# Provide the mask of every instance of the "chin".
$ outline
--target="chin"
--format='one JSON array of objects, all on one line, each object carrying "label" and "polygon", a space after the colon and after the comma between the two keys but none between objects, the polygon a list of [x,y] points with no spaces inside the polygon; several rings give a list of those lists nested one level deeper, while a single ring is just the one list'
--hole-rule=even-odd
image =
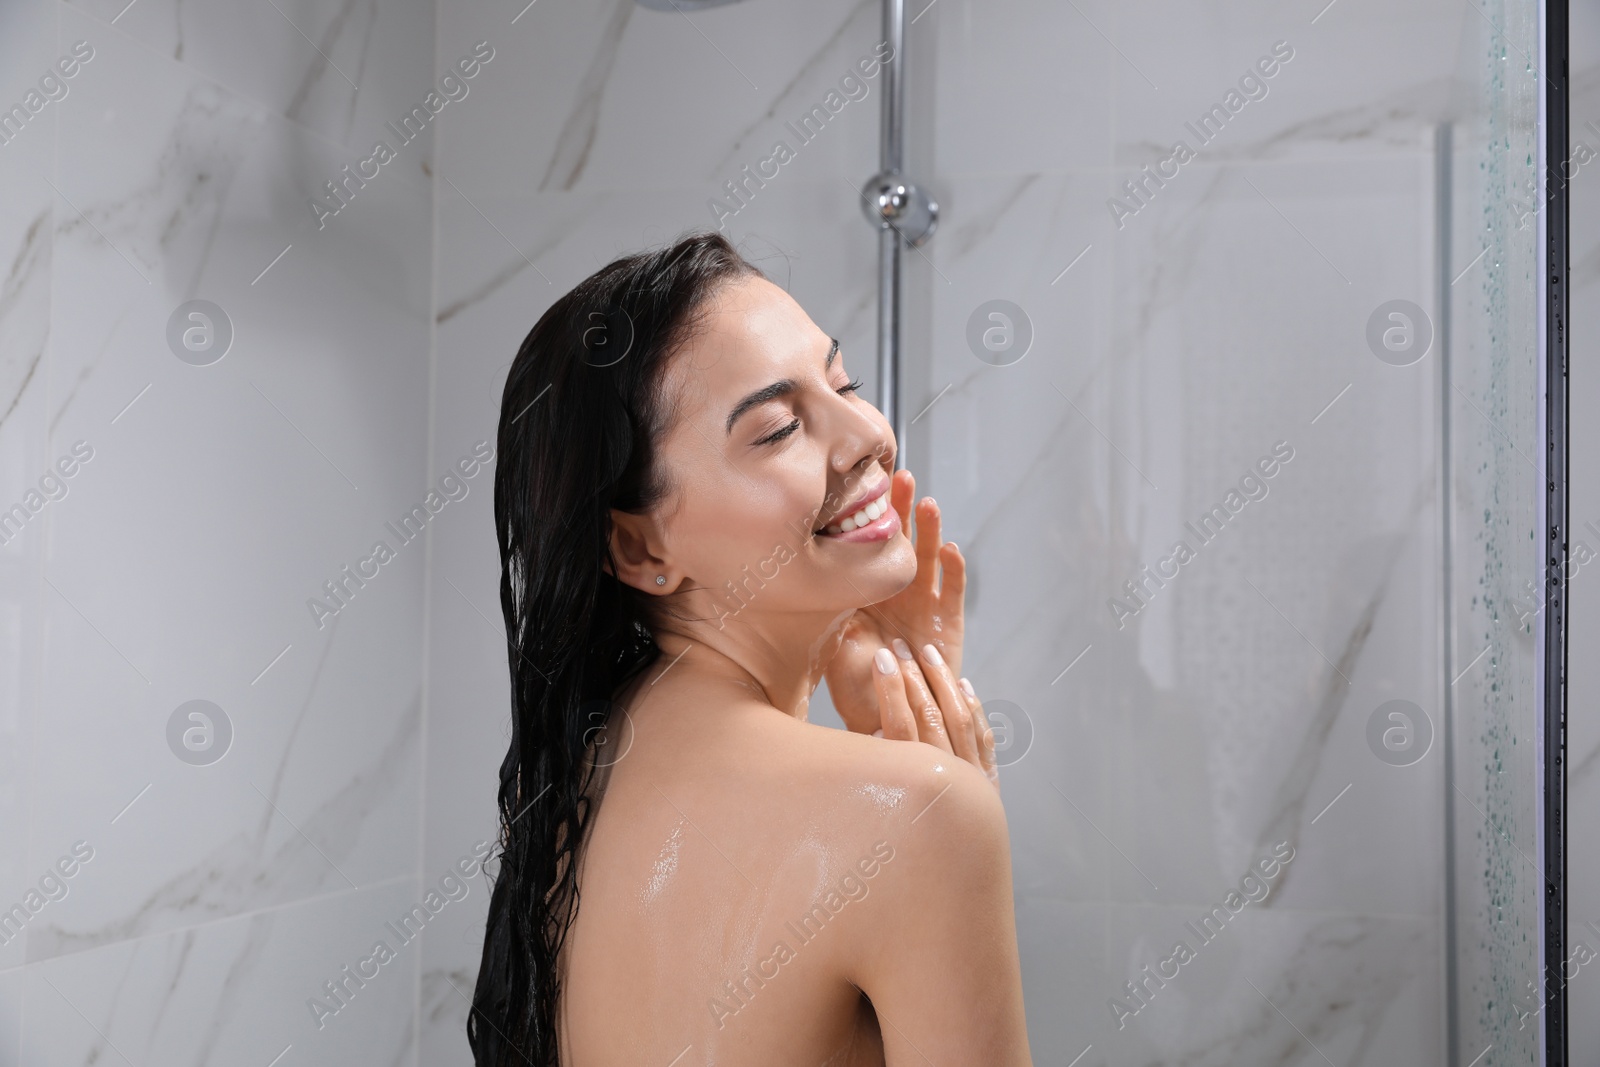
[{"label": "chin", "polygon": [[863,577],[852,579],[855,585],[870,598],[867,603],[877,603],[896,595],[912,584],[917,572],[917,563],[914,546],[903,534],[897,534],[893,540],[881,546],[873,558],[864,560],[855,568]]}]

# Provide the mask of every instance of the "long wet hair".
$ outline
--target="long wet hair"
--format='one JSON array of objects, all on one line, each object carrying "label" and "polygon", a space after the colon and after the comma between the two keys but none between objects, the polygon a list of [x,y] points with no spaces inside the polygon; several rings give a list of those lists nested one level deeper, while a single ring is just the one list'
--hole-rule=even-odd
[{"label": "long wet hair", "polygon": [[595,803],[591,794],[612,696],[661,655],[653,636],[663,599],[626,586],[604,568],[611,558],[611,509],[643,514],[661,502],[672,488],[655,461],[655,446],[675,416],[662,385],[668,357],[700,327],[706,303],[725,283],[747,275],[764,276],[715,231],[687,235],[668,247],[616,259],[551,304],[524,339],[507,375],[499,423],[494,503],[511,686],[511,738],[499,775],[500,837],[482,954],[467,1030],[477,1067],[558,1067],[557,1008],[561,985],[556,962],[578,906],[576,871]]}]

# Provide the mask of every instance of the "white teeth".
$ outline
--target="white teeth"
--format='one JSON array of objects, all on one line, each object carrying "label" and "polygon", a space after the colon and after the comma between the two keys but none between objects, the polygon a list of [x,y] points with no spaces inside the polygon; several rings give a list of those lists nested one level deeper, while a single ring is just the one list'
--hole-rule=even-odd
[{"label": "white teeth", "polygon": [[847,532],[857,528],[865,526],[881,517],[888,510],[888,504],[880,497],[837,524],[827,527],[827,533]]}]

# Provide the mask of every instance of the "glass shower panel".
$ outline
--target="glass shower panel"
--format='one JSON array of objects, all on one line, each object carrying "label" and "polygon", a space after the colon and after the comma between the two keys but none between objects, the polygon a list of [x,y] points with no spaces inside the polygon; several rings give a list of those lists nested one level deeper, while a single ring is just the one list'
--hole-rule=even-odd
[{"label": "glass shower panel", "polygon": [[1452,1003],[1451,1064],[1532,1065],[1541,1063],[1541,910],[1539,699],[1536,677],[1544,605],[1541,539],[1537,528],[1542,480],[1539,411],[1539,235],[1543,220],[1537,186],[1540,50],[1539,4],[1524,0],[1491,0],[1466,24],[1450,157],[1449,281],[1443,286],[1449,311],[1446,396],[1448,581],[1445,680],[1451,838],[1447,995]]},{"label": "glass shower panel", "polygon": [[[1304,1063],[1538,1065],[1539,899],[1536,635],[1540,610],[1537,234],[1539,4],[1531,0],[1436,4],[1195,7],[1128,0],[1115,18],[1110,168],[1081,140],[1007,139],[1013,172],[995,172],[977,149],[985,33],[942,25],[937,141],[948,227],[907,267],[931,309],[933,363],[909,369],[910,450],[925,488],[963,525],[950,533],[974,562],[969,598],[972,675],[1003,728],[1003,771],[1031,1043],[1036,1061],[1103,1065]],[[1255,92],[1220,129],[1194,127],[1237,84]],[[1034,87],[1092,101],[1102,82],[1063,75]],[[1066,6],[1046,37],[1101,47]]]}]

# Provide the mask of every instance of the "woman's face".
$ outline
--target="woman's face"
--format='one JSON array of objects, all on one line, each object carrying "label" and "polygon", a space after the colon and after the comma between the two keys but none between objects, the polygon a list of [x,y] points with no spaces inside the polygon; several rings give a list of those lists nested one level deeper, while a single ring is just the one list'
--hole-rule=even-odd
[{"label": "woman's face", "polygon": [[[836,613],[886,599],[910,584],[916,569],[913,547],[888,501],[896,444],[886,418],[853,388],[844,354],[783,289],[762,278],[743,278],[725,285],[710,305],[702,329],[673,356],[666,372],[667,395],[677,400],[677,420],[659,446],[658,456],[675,491],[654,516],[632,518],[663,565],[652,571],[648,563],[633,584],[656,593],[655,573],[667,573],[669,589],[704,586],[711,619],[721,628],[777,613]],[[860,528],[842,532],[841,524],[865,498],[884,514]]]}]

